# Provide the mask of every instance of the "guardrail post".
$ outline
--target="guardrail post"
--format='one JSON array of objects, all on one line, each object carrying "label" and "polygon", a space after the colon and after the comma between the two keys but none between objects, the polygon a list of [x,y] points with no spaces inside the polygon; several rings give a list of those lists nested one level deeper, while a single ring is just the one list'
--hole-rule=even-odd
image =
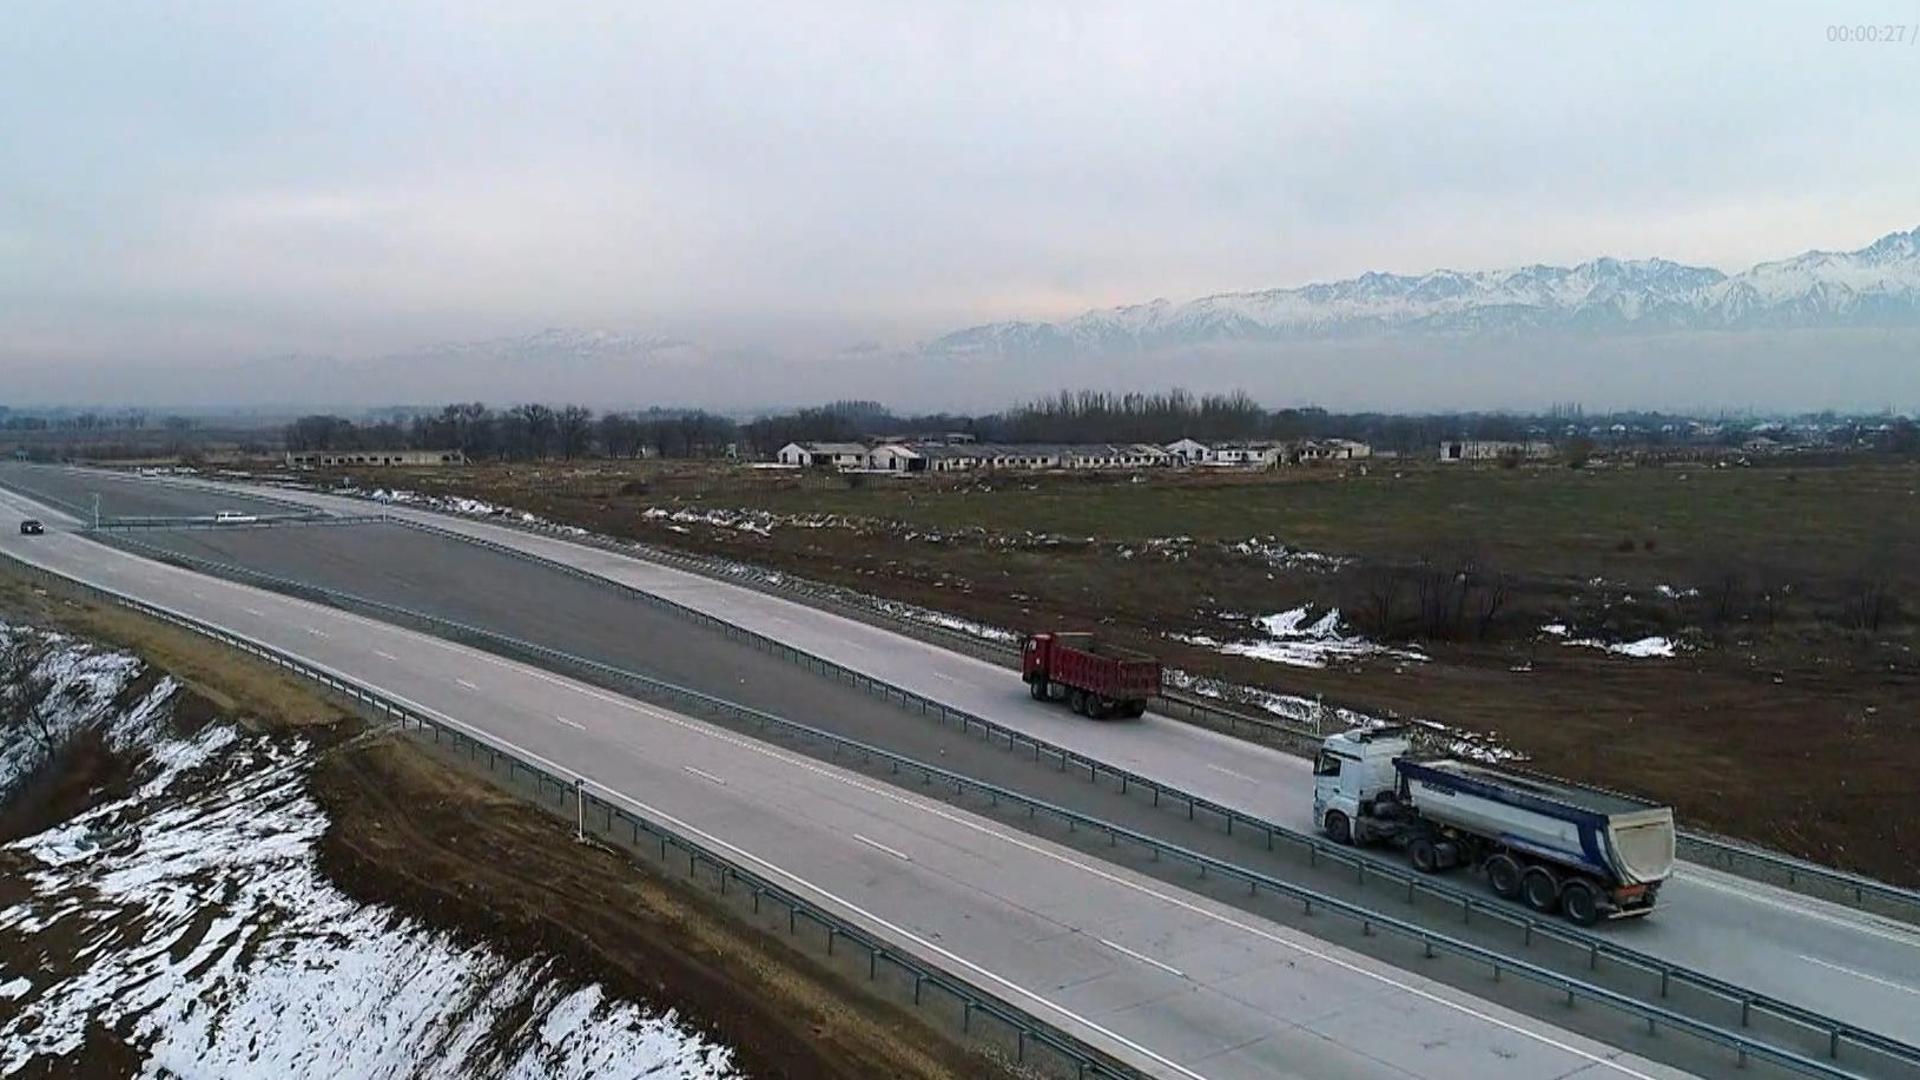
[{"label": "guardrail post", "polygon": [[574,784],[576,798],[577,824],[576,842],[584,843],[586,839],[584,829],[584,802],[585,798],[583,778],[576,777]]}]

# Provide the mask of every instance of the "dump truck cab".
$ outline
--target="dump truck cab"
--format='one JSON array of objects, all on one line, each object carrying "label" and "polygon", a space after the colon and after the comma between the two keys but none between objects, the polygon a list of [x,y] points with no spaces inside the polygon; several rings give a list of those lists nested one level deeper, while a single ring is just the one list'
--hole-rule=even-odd
[{"label": "dump truck cab", "polygon": [[1338,733],[1325,739],[1314,765],[1314,821],[1332,838],[1341,842],[1364,842],[1371,837],[1372,810],[1382,795],[1393,796],[1401,784],[1393,761],[1412,749],[1405,727],[1383,726]]}]

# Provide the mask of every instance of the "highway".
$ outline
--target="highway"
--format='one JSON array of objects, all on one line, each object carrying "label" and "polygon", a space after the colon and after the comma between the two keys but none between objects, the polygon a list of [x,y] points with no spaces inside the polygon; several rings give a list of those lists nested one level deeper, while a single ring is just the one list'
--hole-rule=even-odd
[{"label": "highway", "polygon": [[[759,592],[612,553],[488,524],[395,507],[387,512],[537,554],[681,603],[1054,743],[1293,828],[1311,830],[1307,762],[1163,717],[1097,724],[1028,700],[1017,680],[997,666]],[[1607,926],[1604,931],[1636,949],[1910,1042],[1920,1041],[1920,929],[1684,863],[1652,918]],[[584,598],[565,575],[540,576],[539,569],[396,528],[390,561],[346,537],[360,528],[326,528],[294,540],[286,530],[168,534],[170,543],[228,557],[250,546],[289,557],[313,544],[325,550],[294,561],[301,579],[324,578],[361,595],[431,598],[515,634],[632,668],[698,635],[687,623],[662,628],[644,604],[608,610],[612,597]],[[760,654],[699,640],[691,664],[659,677],[812,722],[931,761],[948,752],[869,700],[762,666]],[[0,482],[27,485],[79,505],[86,491],[99,490],[109,513],[125,499],[177,513],[207,513],[229,506],[238,492],[163,485],[107,474],[0,465]],[[366,513],[366,502],[299,492],[276,492],[276,496],[342,514]],[[1056,785],[1036,795],[1137,827],[1139,818],[1089,803]],[[1031,783],[978,756],[953,766],[1004,785],[1029,790]],[[1221,849],[1186,832],[1175,841],[1218,853]],[[714,682],[716,668],[731,684]],[[1157,834],[1171,827],[1146,823]]]},{"label": "highway", "polygon": [[1155,1075],[1167,1077],[1670,1077],[1680,1073],[1148,878],[851,773],[676,714],[450,643],[345,613],[140,559],[76,536],[65,518],[6,492],[0,506],[49,521],[48,536],[0,535],[0,548],[43,567],[215,624],[367,684],[429,715],[466,723],[573,770],[718,843],[831,910]]},{"label": "highway", "polygon": [[[613,553],[485,523],[392,506],[386,512],[539,555],[664,597],[1054,743],[1296,829],[1310,829],[1310,777],[1304,760],[1152,714],[1137,721],[1094,723],[1028,699],[1017,679],[998,666],[760,592]],[[1606,928],[1632,947],[1912,1043],[1920,1043],[1920,928],[1683,863],[1654,916]],[[365,513],[366,502],[301,492],[281,492],[283,498],[339,513]]]}]

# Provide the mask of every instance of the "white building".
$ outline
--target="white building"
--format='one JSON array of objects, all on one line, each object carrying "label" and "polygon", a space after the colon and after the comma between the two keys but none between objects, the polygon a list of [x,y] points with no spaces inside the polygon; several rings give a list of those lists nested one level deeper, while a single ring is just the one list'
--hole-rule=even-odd
[{"label": "white building", "polygon": [[1062,456],[1066,467],[1076,469],[1106,469],[1151,467],[1168,464],[1172,457],[1159,447],[1142,444],[1127,446],[1104,444],[1086,444],[1066,447]]},{"label": "white building", "polygon": [[777,460],[784,465],[807,467],[820,466],[841,469],[858,469],[867,467],[868,447],[857,443],[797,442],[788,444],[777,453]]},{"label": "white building", "polygon": [[1234,468],[1271,468],[1285,460],[1285,447],[1277,443],[1265,442],[1230,442],[1213,444],[1212,458],[1205,463],[1216,466]]},{"label": "white building", "polygon": [[1211,446],[1190,438],[1182,438],[1165,446],[1165,450],[1176,464],[1185,465],[1209,464],[1212,460],[1214,452]]},{"label": "white building", "polygon": [[918,448],[898,443],[889,443],[874,447],[866,456],[865,467],[870,470],[889,472],[917,472],[926,470],[928,460]]},{"label": "white building", "polygon": [[1291,456],[1292,460],[1302,463],[1364,459],[1372,456],[1372,447],[1368,444],[1352,440],[1334,438],[1317,440],[1304,440],[1295,446]]},{"label": "white building", "polygon": [[925,471],[934,472],[965,471],[979,468],[983,466],[982,448],[976,445],[947,444],[934,446],[916,446],[913,450],[923,458]]},{"label": "white building", "polygon": [[1552,454],[1552,444],[1542,441],[1455,440],[1439,443],[1439,461],[1444,462],[1492,461],[1507,458],[1534,460],[1549,458]]},{"label": "white building", "polygon": [[413,467],[461,465],[468,463],[464,453],[458,450],[388,450],[384,451],[323,451],[305,452],[291,451],[286,453],[286,464],[291,468],[321,468],[358,466]]}]

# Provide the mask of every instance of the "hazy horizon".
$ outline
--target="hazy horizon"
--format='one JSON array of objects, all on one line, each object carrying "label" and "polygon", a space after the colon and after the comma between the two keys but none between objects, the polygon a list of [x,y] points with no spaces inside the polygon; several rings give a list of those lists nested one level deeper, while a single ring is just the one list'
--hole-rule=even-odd
[{"label": "hazy horizon", "polygon": [[[507,399],[551,382],[567,396],[727,407],[856,395],[975,409],[1062,385],[1245,386],[1262,398],[1358,405],[1523,407],[1548,401],[1780,408],[1920,403],[1914,340],[1900,332],[1804,370],[1830,343],[1756,339],[1753,370],[1724,357],[1726,342],[1680,348],[1677,374],[1576,341],[1486,346],[1380,344],[1357,366],[1341,347],[1222,356],[1206,348],[1141,360],[926,372],[917,344],[983,322],[1062,319],[1116,305],[1336,281],[1374,270],[1406,274],[1655,257],[1732,272],[1811,249],[1851,250],[1919,222],[1920,146],[1896,137],[1920,88],[1920,49],[1830,43],[1825,21],[1789,5],[1437,11],[1420,5],[1283,10],[1253,3],[1210,8],[847,4],[809,10],[585,4],[564,11],[498,2],[436,8],[351,1],[308,13],[185,5],[124,9],[34,1],[13,7],[0,65],[0,403],[300,401],[331,391],[352,401]],[[479,360],[416,359],[439,345],[532,335],[546,328],[603,329],[691,342],[691,356],[642,351],[520,372]]]}]

